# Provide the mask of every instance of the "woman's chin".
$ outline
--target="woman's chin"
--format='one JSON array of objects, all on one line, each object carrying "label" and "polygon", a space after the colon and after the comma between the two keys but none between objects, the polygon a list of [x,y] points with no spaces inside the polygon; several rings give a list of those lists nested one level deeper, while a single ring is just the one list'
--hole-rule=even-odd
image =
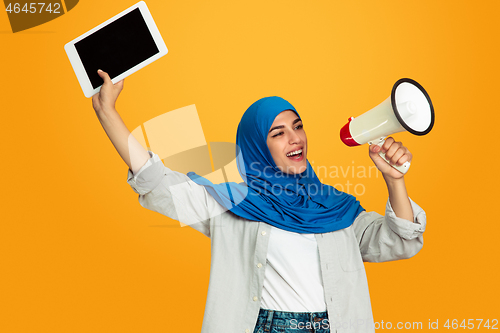
[{"label": "woman's chin", "polygon": [[303,165],[305,166],[302,166],[298,168],[298,172],[296,173],[300,174],[306,171],[307,167],[307,165]]}]

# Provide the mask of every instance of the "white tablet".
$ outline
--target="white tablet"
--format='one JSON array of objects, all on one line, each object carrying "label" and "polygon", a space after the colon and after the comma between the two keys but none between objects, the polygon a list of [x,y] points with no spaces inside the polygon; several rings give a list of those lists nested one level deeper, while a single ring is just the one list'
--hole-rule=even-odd
[{"label": "white tablet", "polygon": [[103,82],[96,70],[101,69],[109,74],[114,84],[168,53],[167,48],[149,11],[145,2],[141,1],[68,43],[64,47],[79,82],[86,97],[90,97],[99,92]]}]

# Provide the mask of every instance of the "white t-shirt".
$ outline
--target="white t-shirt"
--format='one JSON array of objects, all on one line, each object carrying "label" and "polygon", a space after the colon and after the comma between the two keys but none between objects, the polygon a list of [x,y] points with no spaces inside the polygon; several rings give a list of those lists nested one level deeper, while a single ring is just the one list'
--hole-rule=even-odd
[{"label": "white t-shirt", "polygon": [[292,232],[271,226],[267,257],[267,262],[261,300],[261,308],[292,312],[322,312],[327,310],[324,296],[323,283],[321,275],[319,255],[317,244],[314,234],[304,234]]}]

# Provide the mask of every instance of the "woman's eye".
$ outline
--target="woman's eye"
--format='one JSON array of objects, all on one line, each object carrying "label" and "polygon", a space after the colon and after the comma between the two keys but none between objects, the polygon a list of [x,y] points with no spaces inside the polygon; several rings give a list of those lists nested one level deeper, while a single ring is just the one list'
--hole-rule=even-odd
[{"label": "woman's eye", "polygon": [[[274,135],[272,135],[272,137],[276,137],[282,135],[283,133],[284,132],[280,132]],[[299,129],[303,128],[303,125],[302,124],[297,126],[296,125],[295,129]]]}]

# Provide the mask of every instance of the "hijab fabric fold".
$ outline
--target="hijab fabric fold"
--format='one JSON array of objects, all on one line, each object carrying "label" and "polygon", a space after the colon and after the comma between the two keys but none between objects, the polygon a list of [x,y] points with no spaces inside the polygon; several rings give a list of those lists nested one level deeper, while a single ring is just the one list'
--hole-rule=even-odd
[{"label": "hijab fabric fold", "polygon": [[234,182],[215,184],[193,172],[187,174],[194,182],[205,187],[208,192],[223,206],[235,214],[251,221],[261,221],[285,230],[298,233],[324,233],[339,230],[350,226],[358,215],[364,210],[354,196],[340,191],[329,185],[321,184],[308,160],[306,170],[300,174],[287,174],[278,169],[270,152],[267,145],[267,138],[268,132],[276,116],[283,111],[288,110],[294,111],[300,119],[299,114],[291,104],[282,98],[274,96],[260,99],[251,105],[244,114],[238,126],[236,141],[236,160],[239,172],[244,182],[239,184]]}]

